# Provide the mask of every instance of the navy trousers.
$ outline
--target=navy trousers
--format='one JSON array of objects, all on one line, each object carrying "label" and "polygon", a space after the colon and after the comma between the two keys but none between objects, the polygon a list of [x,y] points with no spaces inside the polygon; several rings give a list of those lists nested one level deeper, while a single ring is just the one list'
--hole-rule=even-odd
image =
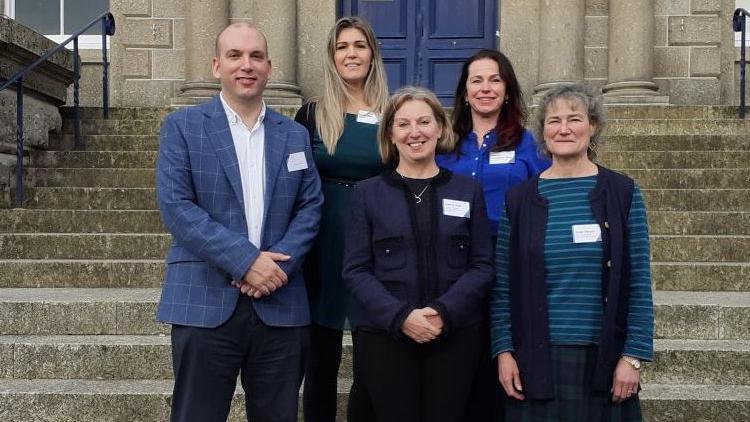
[{"label": "navy trousers", "polygon": [[245,408],[248,420],[255,422],[296,422],[298,394],[303,374],[305,354],[308,341],[307,327],[271,327],[264,324],[257,315],[249,297],[242,294],[231,318],[218,328],[207,328],[173,325],[171,333],[173,365],[175,381],[171,410],[171,422],[219,422],[226,421],[236,386],[236,379],[240,376],[246,399]]}]

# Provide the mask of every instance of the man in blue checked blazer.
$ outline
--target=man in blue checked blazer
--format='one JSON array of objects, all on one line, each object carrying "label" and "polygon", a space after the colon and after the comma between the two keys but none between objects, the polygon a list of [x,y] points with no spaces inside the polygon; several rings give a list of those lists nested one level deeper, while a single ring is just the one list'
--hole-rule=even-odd
[{"label": "man in blue checked blazer", "polygon": [[298,392],[303,372],[309,317],[308,303],[300,265],[318,230],[322,197],[306,129],[265,106],[261,96],[272,70],[264,35],[250,23],[235,23],[226,28],[218,35],[212,69],[221,84],[221,94],[200,106],[184,108],[167,116],[163,122],[157,164],[157,199],[164,223],[174,239],[166,258],[167,268],[157,315],[159,321],[172,324],[171,340],[175,381],[171,421],[226,421],[239,374],[245,394],[247,418],[254,421],[296,421]]}]

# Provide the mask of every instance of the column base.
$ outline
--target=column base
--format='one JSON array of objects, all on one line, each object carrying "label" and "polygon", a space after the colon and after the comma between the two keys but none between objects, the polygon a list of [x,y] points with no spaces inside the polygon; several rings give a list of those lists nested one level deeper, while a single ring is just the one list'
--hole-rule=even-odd
[{"label": "column base", "polygon": [[658,91],[658,86],[654,83],[650,81],[621,81],[607,84],[601,88],[604,98],[606,104],[650,104],[669,105],[669,96],[661,95]]},{"label": "column base", "polygon": [[301,89],[295,84],[284,82],[269,82],[264,92],[264,99],[267,105],[272,106],[289,106],[298,107],[302,105]]},{"label": "column base", "polygon": [[202,103],[207,101],[220,92],[221,88],[219,82],[185,82],[180,87],[180,92],[177,96],[172,98],[171,105],[177,107],[194,105]]}]

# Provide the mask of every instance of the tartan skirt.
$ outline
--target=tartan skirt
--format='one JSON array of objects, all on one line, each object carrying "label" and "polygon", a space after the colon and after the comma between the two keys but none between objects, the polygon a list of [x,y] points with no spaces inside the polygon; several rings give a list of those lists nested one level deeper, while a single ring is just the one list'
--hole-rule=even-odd
[{"label": "tartan skirt", "polygon": [[639,399],[637,394],[619,404],[613,403],[609,392],[592,391],[591,385],[597,354],[597,348],[589,346],[551,346],[554,389],[554,400],[534,400],[527,398],[521,401],[506,397],[505,415],[508,422],[568,421],[573,422],[642,422],[642,417]]}]

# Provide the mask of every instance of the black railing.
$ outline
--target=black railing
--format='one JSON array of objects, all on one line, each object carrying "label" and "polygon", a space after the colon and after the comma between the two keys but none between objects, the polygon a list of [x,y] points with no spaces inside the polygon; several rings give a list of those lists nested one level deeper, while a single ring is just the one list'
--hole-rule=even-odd
[{"label": "black railing", "polygon": [[80,72],[80,65],[78,43],[78,37],[95,25],[101,22],[102,35],[103,103],[103,117],[108,119],[109,94],[107,48],[106,37],[115,34],[115,20],[111,13],[105,12],[80,29],[60,44],[47,52],[31,64],[18,72],[0,86],[1,91],[15,84],[17,97],[16,112],[17,125],[16,136],[16,177],[15,206],[20,208],[23,204],[23,163],[24,151],[23,110],[23,82],[26,75],[53,55],[63,49],[72,41],[73,45],[73,85],[75,149],[83,149],[84,145],[81,137],[80,122],[79,88]]},{"label": "black railing", "polygon": [[740,98],[739,117],[745,119],[745,72],[746,28],[746,18],[750,16],[750,14],[746,9],[739,8],[734,11],[733,20],[733,28],[734,32],[741,32],[740,59],[739,65],[740,73]]}]

